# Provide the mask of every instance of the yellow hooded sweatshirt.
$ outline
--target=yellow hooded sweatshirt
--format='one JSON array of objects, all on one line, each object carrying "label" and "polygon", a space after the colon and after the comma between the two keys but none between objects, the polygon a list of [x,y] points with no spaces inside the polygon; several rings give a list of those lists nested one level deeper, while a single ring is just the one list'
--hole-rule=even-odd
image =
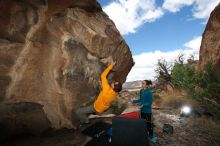
[{"label": "yellow hooded sweatshirt", "polygon": [[101,113],[103,112],[110,107],[111,102],[117,97],[118,93],[115,92],[109,84],[107,78],[106,78],[111,69],[112,69],[113,65],[112,64],[108,66],[109,67],[105,69],[101,75],[102,90],[99,94],[97,98],[94,103],[94,107],[97,112]]}]

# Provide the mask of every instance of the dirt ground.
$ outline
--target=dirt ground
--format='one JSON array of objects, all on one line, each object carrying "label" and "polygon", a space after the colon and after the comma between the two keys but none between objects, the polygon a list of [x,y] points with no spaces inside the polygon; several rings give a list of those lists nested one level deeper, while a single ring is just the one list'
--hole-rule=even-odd
[{"label": "dirt ground", "polygon": [[[158,146],[219,146],[220,144],[220,143],[218,143],[220,139],[220,129],[219,124],[215,122],[207,117],[198,117],[194,116],[188,117],[180,117],[180,113],[179,110],[157,110],[159,111],[154,111],[154,122],[155,126],[154,131],[158,137],[158,140],[156,144]],[[163,125],[166,123],[172,125],[174,130],[173,134],[169,134],[163,133]]]}]

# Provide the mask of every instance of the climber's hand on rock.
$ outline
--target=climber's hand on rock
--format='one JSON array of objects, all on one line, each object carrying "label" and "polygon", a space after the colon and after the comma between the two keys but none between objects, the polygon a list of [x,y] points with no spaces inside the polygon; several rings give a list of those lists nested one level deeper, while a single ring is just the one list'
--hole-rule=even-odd
[{"label": "climber's hand on rock", "polygon": [[116,64],[116,60],[115,62],[112,57],[109,57],[108,63],[110,64],[108,65],[112,64],[114,66]]},{"label": "climber's hand on rock", "polygon": [[113,67],[116,63],[116,61],[113,61],[112,63]]}]

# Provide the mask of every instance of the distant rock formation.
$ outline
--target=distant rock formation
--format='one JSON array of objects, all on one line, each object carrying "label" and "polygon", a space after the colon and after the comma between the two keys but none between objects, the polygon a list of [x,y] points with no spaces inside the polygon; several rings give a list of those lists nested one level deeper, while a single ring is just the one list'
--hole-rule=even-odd
[{"label": "distant rock formation", "polygon": [[143,81],[140,80],[136,80],[138,81],[133,81],[124,83],[123,85],[123,89],[128,89],[141,88],[141,82]]},{"label": "distant rock formation", "polygon": [[0,2],[0,78],[0,137],[22,133],[26,133],[39,134],[51,128],[57,129],[74,127],[74,123],[72,123],[72,112],[80,106],[85,101],[95,94],[97,94],[98,83],[101,73],[107,66],[112,58],[116,63],[109,77],[110,80],[117,80],[124,82],[126,77],[134,63],[128,46],[116,28],[114,24],[102,10],[99,4],[94,0],[22,0],[18,1],[12,0],[4,0]]},{"label": "distant rock formation", "polygon": [[218,4],[218,6],[213,10],[211,14],[203,35],[202,40],[200,51],[199,64],[201,70],[203,69],[205,64],[209,61],[212,61],[217,72],[220,73],[220,4]]}]

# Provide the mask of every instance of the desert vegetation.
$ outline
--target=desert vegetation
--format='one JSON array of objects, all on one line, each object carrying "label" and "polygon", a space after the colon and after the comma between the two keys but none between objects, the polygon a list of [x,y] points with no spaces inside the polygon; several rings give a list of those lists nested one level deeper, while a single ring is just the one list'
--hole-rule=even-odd
[{"label": "desert vegetation", "polygon": [[176,90],[184,90],[186,93],[186,97],[195,100],[199,102],[200,104],[204,109],[204,110],[208,110],[216,119],[220,119],[220,98],[219,100],[220,94],[220,78],[216,71],[214,70],[213,65],[211,61],[207,62],[203,70],[198,70],[196,62],[192,56],[184,63],[184,55],[179,55],[178,60],[173,63],[169,63],[165,60],[161,59],[162,60],[158,60],[156,72],[157,74],[157,79],[159,86],[156,87],[165,89],[168,85],[172,87]]}]

